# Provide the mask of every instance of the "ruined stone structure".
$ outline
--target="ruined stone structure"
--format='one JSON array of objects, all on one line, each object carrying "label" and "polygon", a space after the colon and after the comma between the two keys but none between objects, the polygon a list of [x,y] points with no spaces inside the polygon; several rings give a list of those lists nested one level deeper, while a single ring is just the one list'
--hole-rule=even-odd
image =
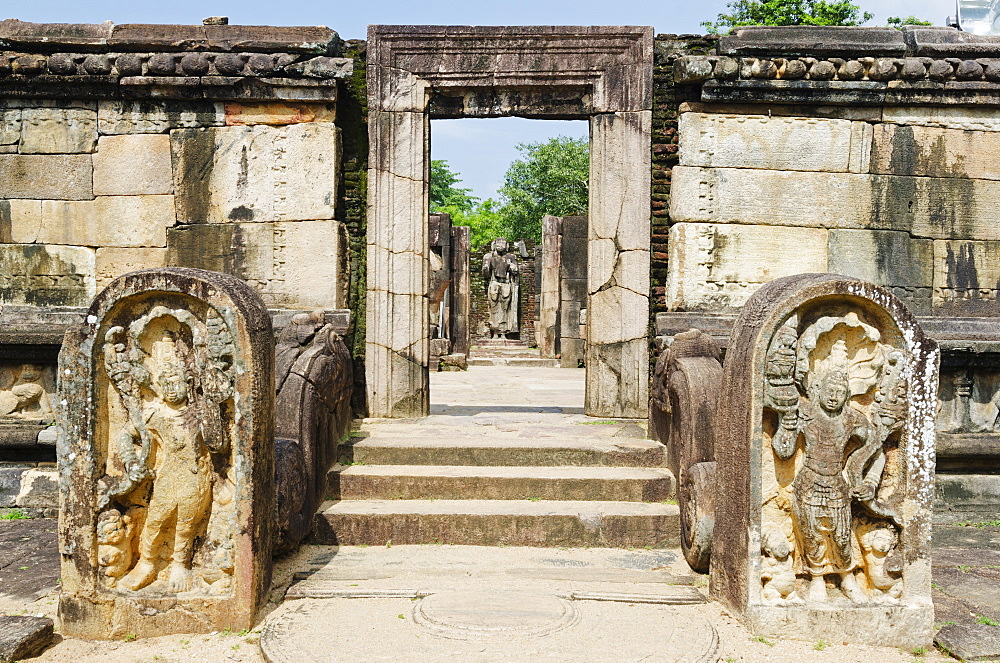
[{"label": "ruined stone structure", "polygon": [[959,521],[995,512],[1000,486],[992,474],[1000,462],[1000,336],[997,331],[996,141],[1000,50],[995,42],[945,28],[746,28],[725,39],[660,35],[645,27],[536,28],[372,26],[367,41],[344,41],[331,29],[252,26],[44,25],[9,20],[0,23],[0,407],[0,441],[15,440],[16,454],[51,458],[51,437],[38,415],[52,394],[51,378],[14,384],[28,363],[50,377],[65,327],[80,322],[97,289],[130,269],[168,265],[213,269],[242,278],[263,296],[279,328],[301,310],[351,308],[354,325],[342,335],[357,364],[354,409],[375,416],[415,416],[427,413],[427,371],[448,340],[456,356],[467,330],[434,340],[430,323],[441,320],[432,253],[444,254],[444,235],[433,238],[426,207],[430,118],[516,116],[589,119],[591,129],[591,197],[586,232],[586,340],[565,334],[586,357],[588,414],[645,418],[649,403],[650,311],[664,340],[695,326],[715,338],[725,355],[733,320],[753,292],[773,278],[810,271],[844,273],[887,287],[909,307],[943,350],[938,429],[942,501]]},{"label": "ruined stone structure", "polygon": [[725,366],[715,451],[716,475],[715,534],[712,547],[710,594],[734,610],[758,635],[846,641],[912,648],[931,642],[934,616],[930,598],[930,546],[938,350],[897,298],[885,290],[857,280],[832,275],[808,274],[776,279],[750,298],[737,320]]},{"label": "ruined stone structure", "polygon": [[116,638],[251,627],[270,587],[272,542],[274,534],[274,354],[270,320],[261,298],[239,279],[202,270],[172,268],[138,271],[113,281],[89,307],[86,323],[68,330],[59,363],[60,497],[59,549],[62,556],[62,589],[59,608],[63,631],[82,638]]},{"label": "ruined stone structure", "polygon": [[539,324],[536,333],[541,357],[560,357],[562,368],[576,368],[584,361],[586,352],[586,332],[587,216],[552,217],[545,216],[542,225],[542,251],[541,286],[539,295]]}]

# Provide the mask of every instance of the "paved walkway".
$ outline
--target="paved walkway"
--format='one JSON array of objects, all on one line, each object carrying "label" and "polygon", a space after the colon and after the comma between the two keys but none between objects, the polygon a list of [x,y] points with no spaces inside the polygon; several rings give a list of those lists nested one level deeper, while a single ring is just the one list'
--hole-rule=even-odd
[{"label": "paved walkway", "polygon": [[[277,562],[271,604],[253,633],[170,637],[128,642],[97,643],[66,639],[49,648],[38,660],[111,663],[130,661],[431,661],[450,660],[473,661],[699,661],[908,662],[948,660],[939,652],[905,652],[832,643],[769,642],[754,638],[716,605],[704,600],[706,578],[689,572],[678,549],[553,548],[383,544],[379,546],[304,545],[296,554]],[[547,425],[587,427],[582,416],[582,370],[504,368],[500,380],[496,368],[433,375],[432,416],[420,424],[450,426],[464,422],[472,432],[487,426],[516,430]],[[982,622],[1000,621],[1000,527],[982,524],[978,527],[939,526],[935,528],[934,595],[938,621],[947,627],[993,628]],[[58,570],[54,521],[4,521],[0,523],[0,612],[54,615]]]}]

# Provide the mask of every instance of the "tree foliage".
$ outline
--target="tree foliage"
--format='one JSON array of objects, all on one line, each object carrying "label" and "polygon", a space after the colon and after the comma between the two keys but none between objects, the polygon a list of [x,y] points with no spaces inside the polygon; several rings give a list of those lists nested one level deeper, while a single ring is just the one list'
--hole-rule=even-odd
[{"label": "tree foliage", "polygon": [[432,160],[430,176],[430,211],[434,212],[443,211],[447,206],[464,211],[471,211],[479,199],[469,195],[471,189],[455,186],[462,181],[457,174],[452,171],[445,160]]},{"label": "tree foliage", "polygon": [[468,225],[471,229],[471,243],[474,251],[480,250],[492,239],[502,236],[511,241],[530,240],[539,243],[541,239],[541,219],[546,214],[560,216],[587,213],[589,168],[589,139],[560,136],[543,142],[520,144],[516,147],[522,156],[510,164],[499,192],[500,200],[488,199],[484,201],[469,195],[470,190],[455,186],[462,181],[442,160],[431,161],[430,206],[431,212],[444,212],[451,215],[453,225]]},{"label": "tree foliage", "polygon": [[919,19],[912,15],[905,17],[889,17],[887,20],[887,26],[900,28],[906,25],[914,25],[929,26],[934,24],[932,22]]},{"label": "tree foliage", "polygon": [[516,147],[523,157],[512,162],[505,175],[504,183],[499,192],[502,200],[501,214],[511,230],[512,237],[518,239],[530,239],[540,243],[542,217],[547,214],[558,216],[587,214],[589,183],[589,139],[559,136],[544,142],[520,144]]},{"label": "tree foliage", "polygon": [[872,19],[874,15],[868,12],[862,12],[858,5],[846,0],[735,0],[727,5],[729,13],[720,13],[715,21],[707,21],[700,24],[713,34],[727,34],[737,27],[756,25],[781,26],[794,25],[837,26],[855,26],[860,25]]}]

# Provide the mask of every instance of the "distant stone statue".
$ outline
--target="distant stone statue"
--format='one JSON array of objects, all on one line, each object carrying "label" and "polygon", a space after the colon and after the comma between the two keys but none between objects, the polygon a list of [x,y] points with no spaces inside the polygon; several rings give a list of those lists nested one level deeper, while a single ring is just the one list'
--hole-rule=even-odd
[{"label": "distant stone statue", "polygon": [[484,256],[482,272],[487,282],[487,300],[490,314],[488,324],[491,338],[504,338],[519,332],[518,315],[519,284],[518,280],[519,268],[517,256],[508,252],[508,241],[500,236],[491,243],[491,251]]}]

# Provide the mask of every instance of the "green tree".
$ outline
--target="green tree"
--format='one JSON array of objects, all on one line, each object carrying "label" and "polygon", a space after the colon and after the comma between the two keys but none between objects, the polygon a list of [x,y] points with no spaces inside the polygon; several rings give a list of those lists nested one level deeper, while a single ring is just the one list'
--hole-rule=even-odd
[{"label": "green tree", "polygon": [[836,26],[855,26],[860,25],[872,19],[874,15],[868,12],[862,12],[859,6],[847,0],[735,0],[727,5],[729,13],[720,13],[715,22],[707,21],[700,24],[713,34],[727,34],[737,27],[753,25],[783,26],[792,25]]},{"label": "green tree", "polygon": [[912,15],[905,17],[889,17],[887,20],[887,26],[900,28],[906,25],[916,25],[929,26],[934,24],[932,22],[919,19]]},{"label": "green tree", "polygon": [[447,211],[443,208],[452,208],[464,211],[472,211],[479,199],[469,195],[471,189],[454,186],[462,181],[457,174],[452,171],[445,160],[432,160],[430,172],[430,212]]},{"label": "green tree", "polygon": [[588,204],[589,158],[589,139],[559,136],[543,142],[520,144],[516,147],[523,157],[513,161],[506,172],[504,183],[500,190],[501,202],[500,215],[510,240],[530,239],[538,243],[541,239],[541,219],[546,214],[561,216],[586,213]]}]

